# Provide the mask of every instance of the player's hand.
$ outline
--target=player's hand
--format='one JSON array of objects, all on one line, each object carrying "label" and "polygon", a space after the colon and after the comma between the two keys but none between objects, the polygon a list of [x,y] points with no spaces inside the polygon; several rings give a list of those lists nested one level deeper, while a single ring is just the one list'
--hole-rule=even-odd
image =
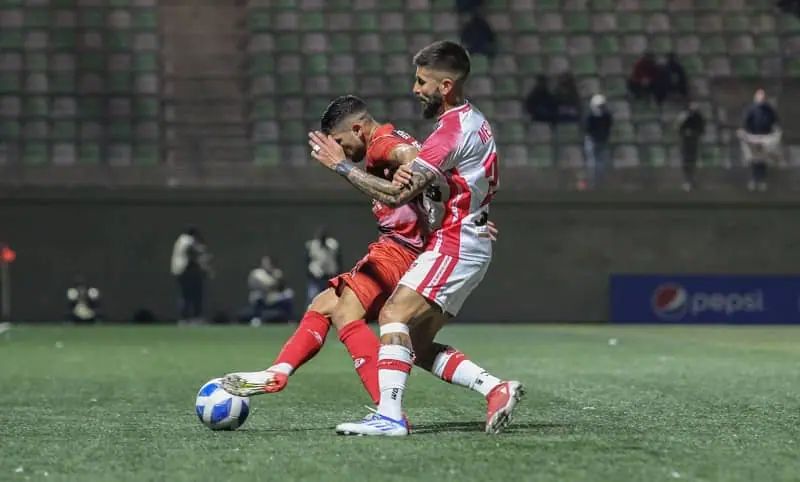
[{"label": "player's hand", "polygon": [[392,183],[397,186],[403,187],[407,187],[411,185],[412,175],[413,174],[410,163],[400,166],[395,172],[393,176]]},{"label": "player's hand", "polygon": [[493,241],[497,241],[498,230],[495,225],[492,221],[488,221],[488,223],[487,223],[490,239]]},{"label": "player's hand", "polygon": [[317,131],[313,131],[308,133],[309,139],[309,144],[311,148],[311,156],[329,169],[335,169],[336,165],[345,160],[346,158],[343,148],[330,136],[327,136],[321,132]]}]

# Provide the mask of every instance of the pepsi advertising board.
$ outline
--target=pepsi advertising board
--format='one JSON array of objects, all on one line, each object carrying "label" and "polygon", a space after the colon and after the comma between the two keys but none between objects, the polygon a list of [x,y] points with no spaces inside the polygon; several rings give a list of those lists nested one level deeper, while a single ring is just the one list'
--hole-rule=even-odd
[{"label": "pepsi advertising board", "polygon": [[616,274],[610,276],[610,309],[611,321],[616,323],[759,324],[800,324],[800,276],[701,275],[642,275]]}]

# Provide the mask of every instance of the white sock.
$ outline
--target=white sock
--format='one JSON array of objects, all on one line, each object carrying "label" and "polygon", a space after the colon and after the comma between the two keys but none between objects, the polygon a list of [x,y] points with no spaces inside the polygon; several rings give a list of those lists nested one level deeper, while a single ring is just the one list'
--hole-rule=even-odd
[{"label": "white sock", "polygon": [[294,370],[290,364],[283,362],[284,363],[279,363],[272,366],[267,369],[267,371],[271,371],[276,372],[283,373],[287,375],[291,375]]},{"label": "white sock", "polygon": [[[380,394],[380,400],[377,412],[382,415],[395,420],[402,420],[402,399],[412,364],[412,353],[407,347],[400,345],[382,345],[379,350],[378,365],[378,371]],[[390,323],[381,327],[380,332],[381,336],[394,333],[408,335],[408,328],[405,324],[397,323]]]},{"label": "white sock", "polygon": [[500,379],[492,375],[484,369],[468,359],[463,353],[451,348],[438,354],[434,360],[432,371],[436,376],[447,382],[457,385],[466,387],[479,393],[485,397],[491,390],[502,382]]}]

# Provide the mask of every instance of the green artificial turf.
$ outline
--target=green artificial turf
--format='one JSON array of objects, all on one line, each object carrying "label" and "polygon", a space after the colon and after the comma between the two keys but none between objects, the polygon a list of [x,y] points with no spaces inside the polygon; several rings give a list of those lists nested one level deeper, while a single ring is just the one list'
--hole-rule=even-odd
[{"label": "green artificial turf", "polygon": [[415,432],[406,439],[345,438],[334,435],[334,424],[363,417],[368,400],[354,374],[352,362],[333,335],[319,356],[293,376],[285,392],[253,398],[251,416],[240,431],[215,434],[202,426],[194,413],[195,392],[207,380],[230,371],[254,370],[268,366],[292,327],[30,327],[22,325],[0,344],[0,481],[253,481],[257,480],[382,481],[660,481],[664,480],[765,481],[800,480],[800,328],[557,326],[454,326],[443,331],[441,340],[450,343],[499,376],[522,380],[529,389],[510,433],[494,437],[483,434],[484,401],[478,394],[442,383],[419,369],[411,374],[405,405]]}]

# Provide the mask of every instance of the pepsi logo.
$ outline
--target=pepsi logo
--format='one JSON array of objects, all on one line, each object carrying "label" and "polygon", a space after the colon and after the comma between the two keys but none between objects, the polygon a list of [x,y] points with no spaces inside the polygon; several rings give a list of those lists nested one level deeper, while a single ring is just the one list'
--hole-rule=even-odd
[{"label": "pepsi logo", "polygon": [[664,284],[657,287],[654,291],[651,302],[654,313],[659,317],[665,320],[677,320],[683,317],[687,313],[688,305],[688,293],[681,285],[675,284]]}]

